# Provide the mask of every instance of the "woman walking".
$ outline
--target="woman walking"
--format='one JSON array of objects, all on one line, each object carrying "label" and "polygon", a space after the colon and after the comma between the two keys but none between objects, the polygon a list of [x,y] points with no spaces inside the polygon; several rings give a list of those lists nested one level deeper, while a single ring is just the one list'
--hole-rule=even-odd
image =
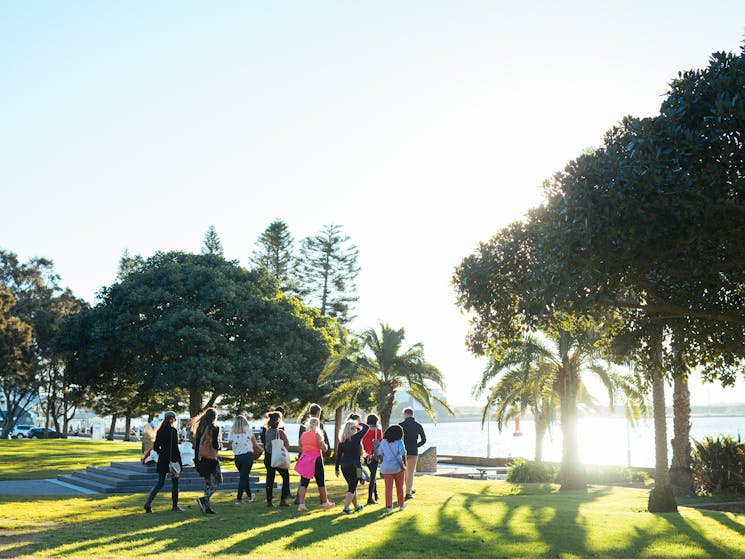
[{"label": "woman walking", "polygon": [[348,420],[345,424],[341,434],[335,457],[335,473],[338,478],[340,469],[348,486],[344,501],[343,514],[351,513],[350,504],[354,506],[355,511],[363,510],[363,505],[358,505],[356,491],[359,480],[358,471],[361,467],[362,439],[369,429],[367,424],[360,425],[357,420]]},{"label": "woman walking", "polygon": [[[178,433],[174,425],[176,417],[175,412],[169,411],[164,414],[164,419],[158,427],[155,433],[155,440],[152,447],[158,454],[157,470],[158,480],[156,484],[151,490],[144,505],[145,513],[152,513],[151,505],[154,498],[164,486],[166,475],[171,473],[171,485],[172,511],[183,511],[178,505],[179,487],[179,473],[182,467],[181,455],[178,446]],[[170,470],[170,462],[178,463],[178,472]]]},{"label": "woman walking", "polygon": [[[316,457],[313,466],[313,472],[319,492],[323,509],[326,510],[334,507],[335,503],[328,500],[328,497],[325,485],[325,476],[323,458],[323,454],[328,450],[328,446],[324,442],[320,420],[316,417],[311,417],[308,421],[307,430],[301,434],[299,443],[301,455],[309,454]],[[298,490],[298,511],[306,511],[308,510],[304,502],[311,477],[306,477],[301,474],[300,486]]]},{"label": "woman walking", "polygon": [[394,483],[396,487],[398,505],[402,511],[406,506],[404,499],[404,478],[406,469],[406,465],[405,461],[406,451],[402,440],[403,436],[403,430],[400,425],[391,425],[386,430],[383,436],[383,441],[379,444],[377,455],[381,458],[380,467],[380,471],[383,476],[385,484],[386,511],[392,511],[392,491]]},{"label": "woman walking", "polygon": [[254,450],[258,445],[246,417],[242,415],[238,415],[235,419],[231,430],[230,439],[231,445],[234,455],[234,461],[239,474],[239,481],[235,505],[239,505],[243,503],[242,498],[245,491],[248,502],[253,502],[255,498],[251,491],[249,479],[251,470],[254,462]]},{"label": "woman walking", "polygon": [[267,507],[273,507],[273,487],[277,471],[282,479],[282,485],[280,502],[279,507],[288,507],[287,499],[290,497],[290,488],[289,473],[287,469],[283,468],[276,468],[271,466],[272,450],[271,442],[277,439],[282,440],[284,447],[289,450],[289,441],[283,429],[283,416],[279,411],[268,412],[265,424],[266,429],[264,437],[265,439],[265,452],[264,464],[266,468],[266,491]]},{"label": "woman walking", "polygon": [[366,423],[370,428],[364,435],[362,439],[363,456],[365,457],[365,462],[369,469],[370,477],[368,488],[368,497],[367,504],[377,504],[378,498],[376,478],[378,466],[378,458],[374,453],[383,437],[383,431],[377,427],[379,420],[378,416],[374,414],[369,414],[366,419]]},{"label": "woman walking", "polygon": [[219,427],[216,423],[217,414],[215,408],[208,408],[192,420],[192,430],[194,434],[195,466],[196,470],[205,480],[204,496],[196,499],[202,512],[209,514],[215,514],[210,502],[211,497],[222,483],[222,476],[218,456],[220,445]]}]

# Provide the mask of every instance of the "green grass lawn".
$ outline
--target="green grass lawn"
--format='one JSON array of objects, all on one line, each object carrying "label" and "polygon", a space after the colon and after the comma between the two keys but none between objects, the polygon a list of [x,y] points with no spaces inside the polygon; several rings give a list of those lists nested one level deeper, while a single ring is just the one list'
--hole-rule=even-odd
[{"label": "green grass lawn", "polygon": [[[193,501],[197,493],[183,493],[182,504],[188,508],[182,513],[171,512],[167,490],[154,500],[154,514],[145,515],[141,507],[145,495],[25,497],[0,495],[0,557],[69,558],[167,557],[192,558],[204,557],[331,558],[445,557],[524,558],[745,558],[745,515],[681,508],[680,514],[650,514],[645,511],[648,491],[615,487],[560,493],[552,485],[512,485],[504,482],[460,480],[425,475],[417,478],[418,494],[405,510],[386,514],[382,505],[367,507],[360,513],[344,516],[340,507],[328,512],[319,510],[316,490],[311,485],[308,514],[291,509],[267,509],[261,500],[238,507],[233,504],[234,492],[220,491],[212,499],[218,515],[204,516]],[[327,469],[331,497],[340,502],[346,487]],[[6,478],[7,461],[0,461],[0,473]],[[104,443],[108,450],[123,443]]]},{"label": "green grass lawn", "polygon": [[141,443],[117,441],[107,441],[79,439],[20,439],[4,440],[0,439],[0,480],[44,479],[78,470],[84,469],[88,466],[107,466],[113,461],[135,461],[140,459]]}]

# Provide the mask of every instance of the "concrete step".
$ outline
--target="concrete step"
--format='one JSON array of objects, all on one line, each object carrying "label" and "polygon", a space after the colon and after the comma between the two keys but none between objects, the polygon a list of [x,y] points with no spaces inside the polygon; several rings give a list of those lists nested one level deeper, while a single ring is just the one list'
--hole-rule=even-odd
[{"label": "concrete step", "polygon": [[[57,480],[101,493],[140,493],[150,491],[157,481],[158,475],[154,465],[144,465],[134,462],[130,463],[116,462],[109,466],[101,466],[89,467],[83,470],[57,476]],[[204,487],[204,479],[196,473],[193,467],[186,467],[179,478],[179,489],[185,491],[201,491]],[[239,475],[237,471],[229,470],[223,473],[223,483],[220,489],[227,490],[237,490]],[[266,486],[264,482],[259,482],[259,476],[250,476],[249,483],[252,491],[264,491]],[[166,480],[166,488],[170,488],[170,482]]]},{"label": "concrete step", "polygon": [[[157,482],[158,474],[154,469],[146,472],[137,472],[136,470],[110,466],[88,466],[85,471],[97,476],[103,475],[115,482],[123,481],[126,482],[139,482],[146,481],[151,484]],[[182,481],[193,478],[201,480],[202,479],[193,468],[185,468],[180,475]],[[238,483],[239,475],[237,471],[229,471],[223,471],[223,478],[225,483]],[[251,475],[249,479],[250,483],[258,482],[258,476]]]},{"label": "concrete step", "polygon": [[86,489],[92,490],[98,493],[113,493],[112,487],[108,485],[103,484],[80,477],[73,474],[62,474],[57,476],[58,480],[69,484],[85,488]]}]

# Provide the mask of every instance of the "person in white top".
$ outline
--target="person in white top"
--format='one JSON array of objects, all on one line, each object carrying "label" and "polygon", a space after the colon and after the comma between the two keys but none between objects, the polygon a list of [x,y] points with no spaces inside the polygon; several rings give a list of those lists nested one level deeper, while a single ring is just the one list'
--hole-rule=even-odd
[{"label": "person in white top", "polygon": [[237,498],[235,504],[239,505],[243,503],[242,497],[244,492],[246,493],[248,502],[253,502],[255,497],[251,492],[249,480],[251,471],[254,461],[254,449],[257,445],[256,440],[245,416],[239,414],[234,420],[229,439],[234,455],[234,459],[236,467],[239,472],[239,481],[237,494]]}]

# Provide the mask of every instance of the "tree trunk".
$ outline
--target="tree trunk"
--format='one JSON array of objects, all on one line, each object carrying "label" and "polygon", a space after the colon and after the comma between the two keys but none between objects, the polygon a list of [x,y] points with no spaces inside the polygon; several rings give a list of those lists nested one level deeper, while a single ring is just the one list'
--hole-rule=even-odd
[{"label": "tree trunk", "polygon": [[116,424],[117,416],[114,414],[112,414],[110,427],[108,437],[107,435],[107,440],[109,440],[113,441],[114,439]]},{"label": "tree trunk", "polygon": [[131,415],[128,413],[126,416],[125,420],[124,441],[131,441],[130,433],[131,425]]},{"label": "tree trunk", "polygon": [[337,442],[339,441],[339,436],[342,428],[343,418],[343,407],[338,407],[335,409],[334,424],[335,424],[334,431],[334,438],[330,441],[333,446],[330,450],[335,451]]},{"label": "tree trunk", "polygon": [[677,505],[668,474],[666,421],[665,412],[664,380],[662,366],[662,335],[652,343],[656,343],[656,355],[651,372],[653,408],[655,435],[655,485],[649,494],[648,503],[648,512],[677,512]]},{"label": "tree trunk", "polygon": [[191,387],[189,391],[189,411],[191,418],[195,417],[203,410],[202,404],[203,394],[201,389],[195,387]]},{"label": "tree trunk", "polygon": [[542,463],[542,455],[543,441],[548,427],[548,423],[541,415],[535,415],[535,430],[536,434],[535,449],[535,462]]},{"label": "tree trunk", "polygon": [[560,335],[560,350],[562,361],[562,385],[561,404],[562,452],[562,460],[559,473],[560,491],[586,489],[586,477],[579,459],[579,449],[577,431],[576,404],[576,397],[578,384],[577,373],[569,358],[570,340],[568,332],[562,331]]},{"label": "tree trunk", "polygon": [[392,413],[393,407],[395,400],[395,390],[387,396],[383,406],[379,408],[380,419],[381,423],[381,427],[384,432],[390,424],[390,420]]},{"label": "tree trunk", "polygon": [[676,493],[689,494],[693,492],[693,477],[691,468],[690,419],[690,393],[687,379],[675,372],[673,392],[674,436],[671,441],[672,449],[672,461],[669,473],[671,485]]}]

